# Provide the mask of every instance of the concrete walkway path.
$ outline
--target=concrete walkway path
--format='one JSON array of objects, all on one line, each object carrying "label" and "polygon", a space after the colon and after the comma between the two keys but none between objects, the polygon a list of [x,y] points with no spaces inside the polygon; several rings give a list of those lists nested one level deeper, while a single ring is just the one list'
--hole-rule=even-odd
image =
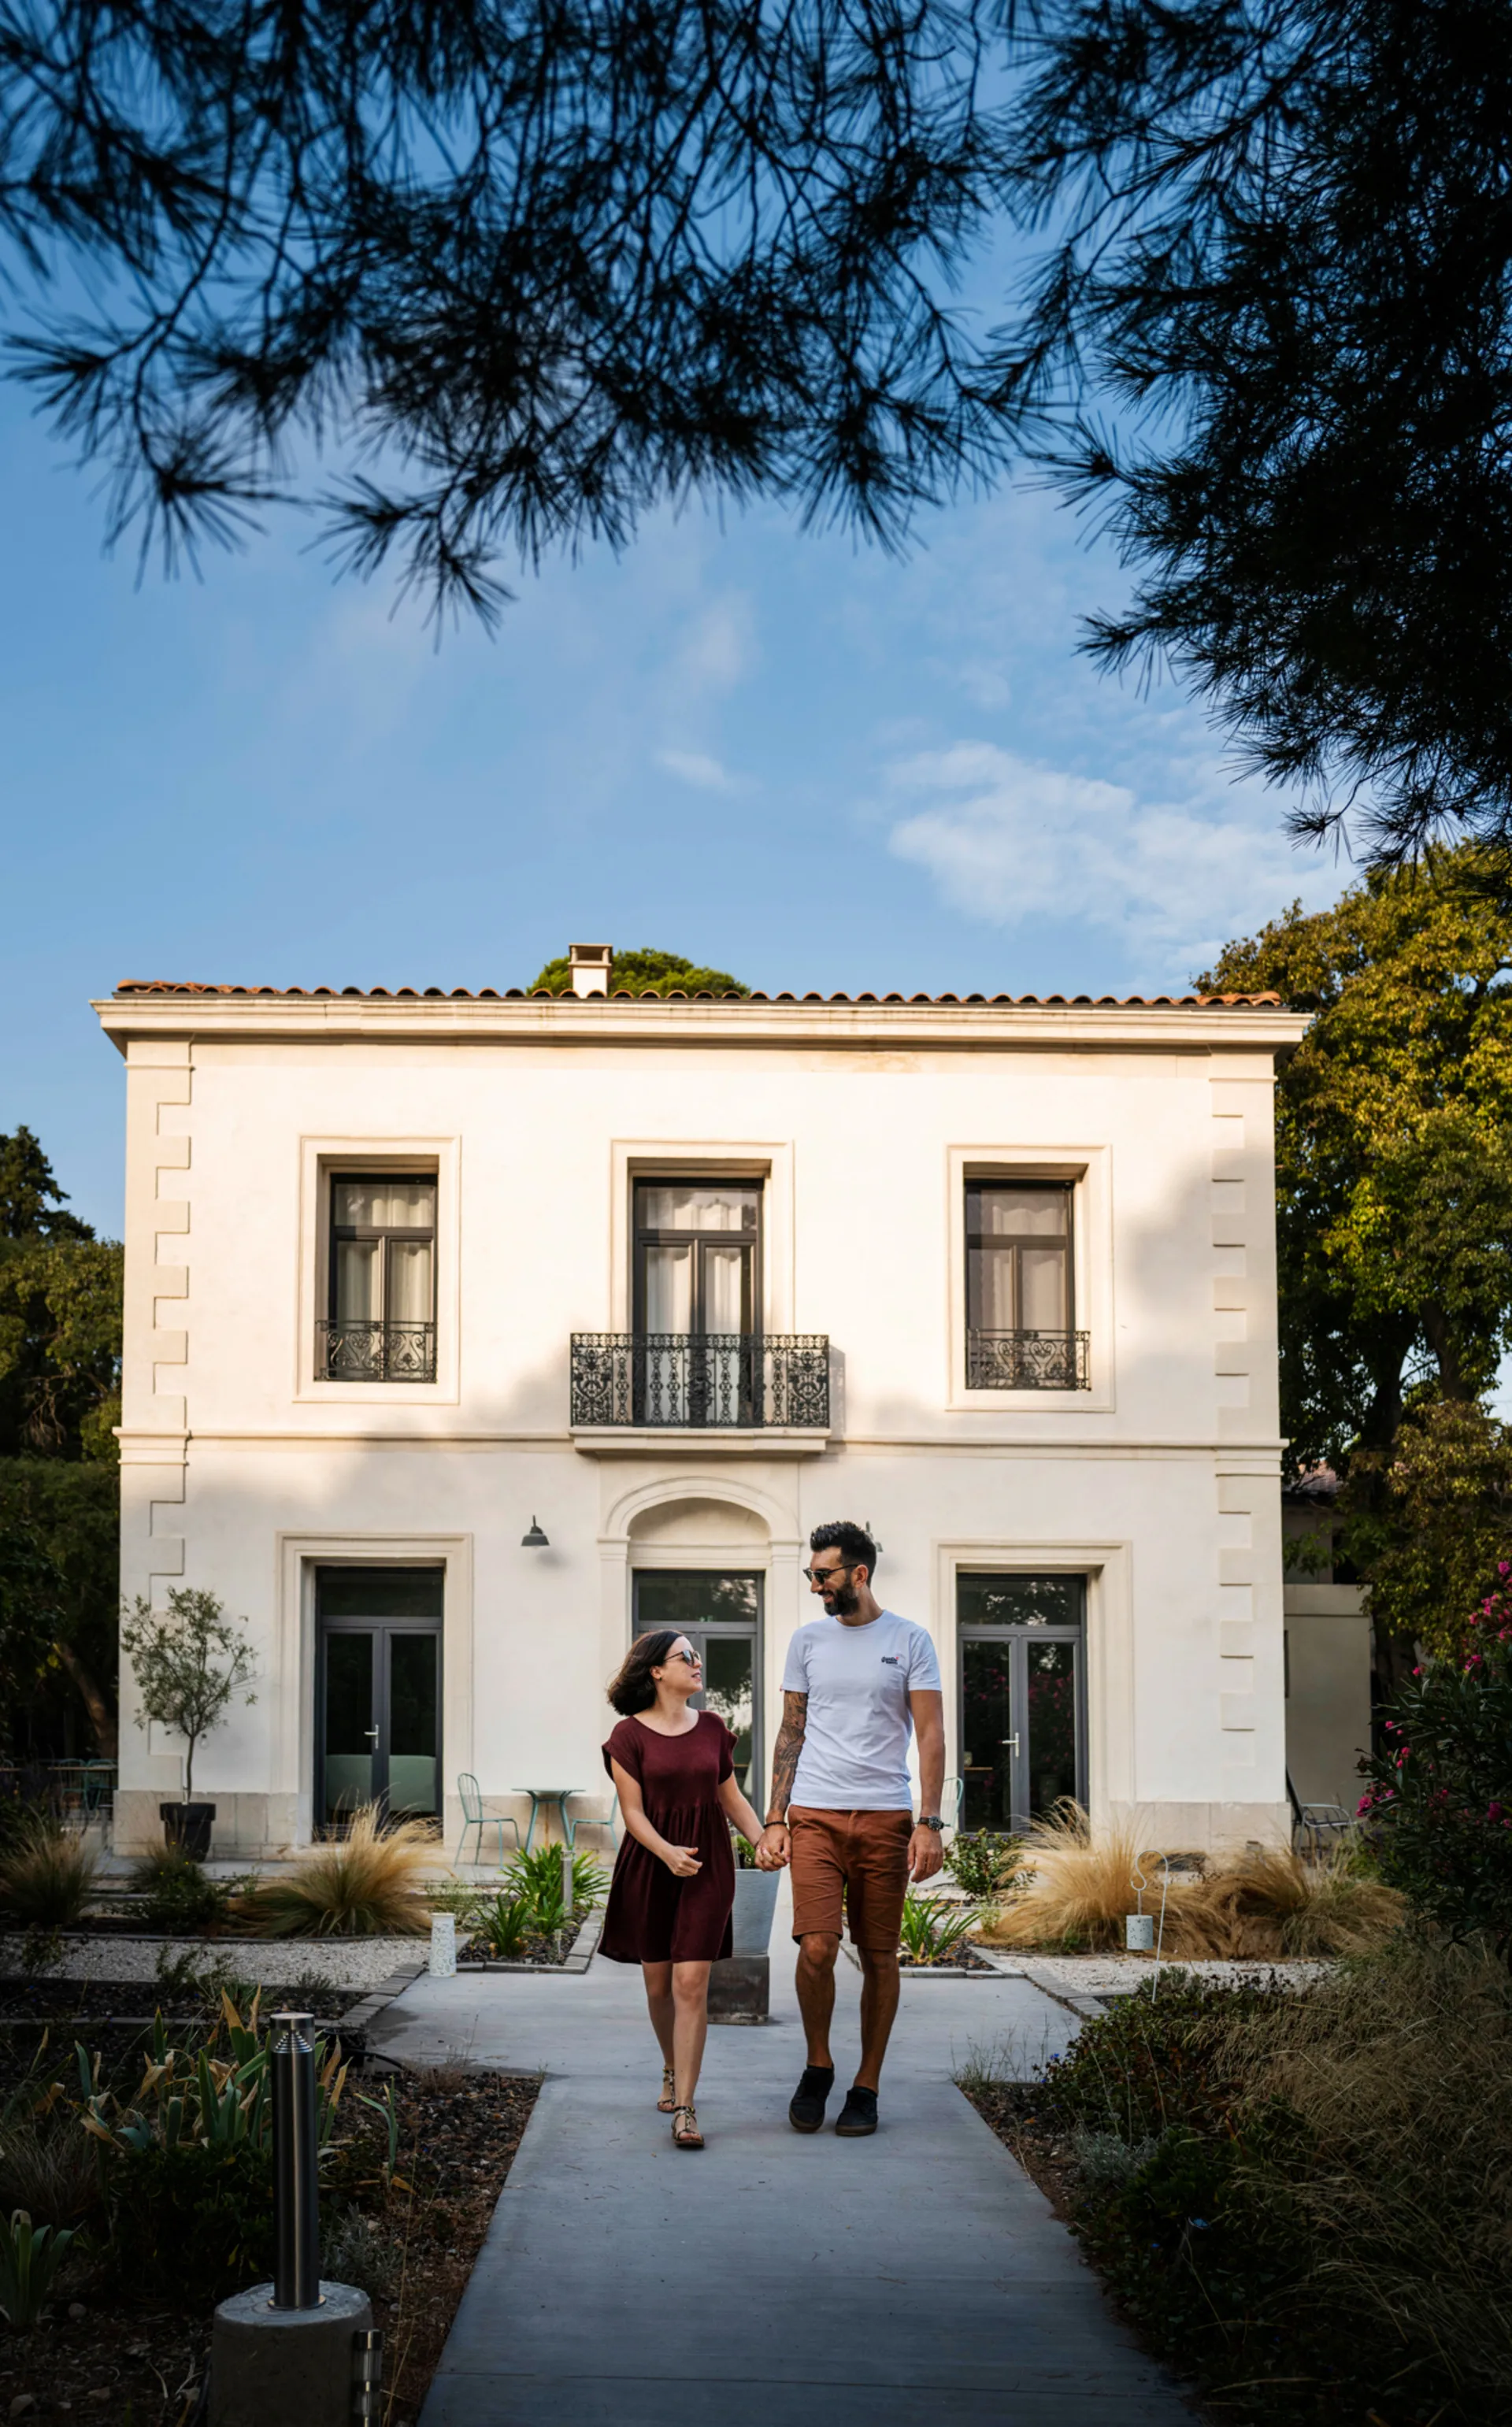
[{"label": "concrete walkway path", "polygon": [[[599,1961],[575,1981],[493,1975],[417,1981],[374,2029],[374,2043],[415,2064],[461,2054],[474,2063],[548,2077],[463,2302],[423,2414],[422,2427],[1191,2427],[1191,2415],[1169,2380],[1127,2337],[1051,2210],[951,2082],[972,2047],[1004,2046],[1025,2070],[1074,2033],[1075,2018],[1026,1980],[907,1980],[883,2086],[879,2134],[860,2142],[792,2133],[785,2110],[804,2062],[784,1911],[773,1933],[773,2023],[713,2028],[698,2104],[706,2152],[676,2153],[655,2105],[660,2076],[636,1972]],[[857,2045],[857,1973],[842,1960],[837,2022],[837,2114]]]}]

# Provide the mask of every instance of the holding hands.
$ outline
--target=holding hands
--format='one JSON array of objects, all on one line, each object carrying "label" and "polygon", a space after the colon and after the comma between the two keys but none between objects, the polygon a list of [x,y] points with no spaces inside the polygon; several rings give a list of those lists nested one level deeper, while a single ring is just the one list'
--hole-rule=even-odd
[{"label": "holding hands", "polygon": [[786,1822],[768,1822],[761,1831],[755,1847],[757,1868],[764,1870],[779,1869],[788,1865],[790,1859],[790,1836]]}]

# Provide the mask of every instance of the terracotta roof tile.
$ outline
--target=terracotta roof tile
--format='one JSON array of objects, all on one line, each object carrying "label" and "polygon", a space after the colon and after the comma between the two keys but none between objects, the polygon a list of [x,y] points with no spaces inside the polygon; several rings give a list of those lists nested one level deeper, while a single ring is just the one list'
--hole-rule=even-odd
[{"label": "terracotta roof tile", "polygon": [[553,995],[546,989],[425,987],[281,987],[156,979],[121,981],[114,991],[118,999],[154,996],[265,998],[278,1000],[445,1001],[485,1002],[532,999],[564,1003],[646,1001],[819,1004],[835,1006],[907,1004],[933,1006],[983,1005],[998,1007],[1130,1008],[1280,1008],[1283,999],[1276,993],[1202,995],[1195,994],[1117,997],[1110,994],[985,995],[872,993],[823,995],[820,992],[739,995],[700,990],[691,996],[678,989],[660,997],[652,990],[611,989],[608,996]]}]

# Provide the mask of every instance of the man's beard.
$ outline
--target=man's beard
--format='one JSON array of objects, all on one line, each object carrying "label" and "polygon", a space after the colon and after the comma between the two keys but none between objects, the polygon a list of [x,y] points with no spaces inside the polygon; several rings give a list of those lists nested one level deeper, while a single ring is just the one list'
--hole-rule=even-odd
[{"label": "man's beard", "polygon": [[847,1585],[834,1587],[829,1597],[828,1606],[830,1614],[842,1617],[854,1614],[858,1606],[858,1593],[855,1588]]}]

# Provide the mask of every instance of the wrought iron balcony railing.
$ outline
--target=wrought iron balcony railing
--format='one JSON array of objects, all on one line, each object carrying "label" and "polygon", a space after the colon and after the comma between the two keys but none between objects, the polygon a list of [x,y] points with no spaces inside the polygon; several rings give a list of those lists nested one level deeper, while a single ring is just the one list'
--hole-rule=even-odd
[{"label": "wrought iron balcony railing", "polygon": [[721,1335],[577,1333],[571,1339],[571,1419],[574,1426],[744,1427],[771,1426],[829,1428],[830,1413],[828,1338],[824,1335]]},{"label": "wrought iron balcony railing", "polygon": [[327,1319],[318,1323],[319,1370],[323,1378],[345,1381],[431,1382],[435,1379],[435,1327],[433,1323],[377,1323]]},{"label": "wrought iron balcony railing", "polygon": [[1088,1333],[1025,1329],[1003,1331],[968,1329],[967,1337],[967,1387],[974,1389],[1081,1390],[1090,1388]]}]

